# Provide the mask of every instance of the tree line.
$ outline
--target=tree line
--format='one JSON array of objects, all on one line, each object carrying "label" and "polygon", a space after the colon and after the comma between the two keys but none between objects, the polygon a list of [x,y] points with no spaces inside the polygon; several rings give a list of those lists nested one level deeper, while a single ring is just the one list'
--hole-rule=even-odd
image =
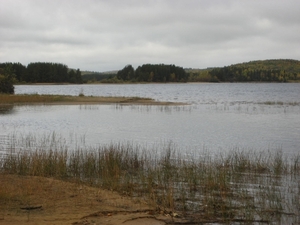
[{"label": "tree line", "polygon": [[0,63],[0,92],[13,93],[13,83],[90,83],[94,82],[111,83],[136,82],[287,82],[300,81],[300,61],[288,59],[276,59],[274,60],[266,60],[252,61],[223,67],[202,69],[185,69],[179,66],[162,64],[144,64],[134,69],[132,65],[128,65],[116,72],[112,73],[100,73],[96,72],[88,73],[82,76],[81,71],[68,68],[66,65],[59,63],[37,62],[31,63],[25,66],[20,63]]},{"label": "tree line", "polygon": [[215,68],[209,71],[210,74],[213,80],[216,80],[220,82],[249,82],[253,81],[258,82],[284,82],[300,80],[300,61],[296,60],[291,60],[287,59],[283,60],[277,59],[279,60],[273,60],[253,61],[246,63],[237,64],[220,68]]},{"label": "tree line", "polygon": [[58,63],[41,62],[37,62],[31,63],[25,66],[20,63],[14,63],[8,62],[6,63],[0,63],[0,68],[4,70],[9,67],[12,74],[13,73],[16,82],[37,83],[59,83],[63,82],[70,83],[82,83],[82,78],[80,69],[75,70],[73,69],[69,69],[66,65]]},{"label": "tree line", "polygon": [[300,81],[300,61],[289,59],[275,59],[271,60],[263,60],[253,61],[222,67],[202,69],[184,69],[175,65],[153,64],[146,64],[139,66],[136,70],[130,65],[125,66],[123,69],[118,71],[116,78],[110,79],[115,82],[118,81],[149,82],[287,82]]},{"label": "tree line", "polygon": [[103,73],[97,72],[93,72],[91,73],[87,73],[83,75],[82,76],[83,83],[89,83],[104,82],[112,81],[112,78],[116,77],[117,74],[115,73]]},{"label": "tree line", "polygon": [[284,70],[274,70],[256,69],[240,68],[232,66],[228,67],[219,69],[215,69],[210,72],[212,76],[216,77],[218,81],[223,82],[245,82],[258,81],[269,82],[286,82],[290,80],[294,80],[297,78],[297,74],[295,72],[294,74],[288,73]]},{"label": "tree line", "polygon": [[123,69],[118,71],[117,74],[117,79],[125,81],[140,82],[187,82],[188,78],[188,75],[182,67],[174,66],[176,65],[154,64],[145,64],[143,65],[138,67],[135,71],[131,64],[126,66]]}]

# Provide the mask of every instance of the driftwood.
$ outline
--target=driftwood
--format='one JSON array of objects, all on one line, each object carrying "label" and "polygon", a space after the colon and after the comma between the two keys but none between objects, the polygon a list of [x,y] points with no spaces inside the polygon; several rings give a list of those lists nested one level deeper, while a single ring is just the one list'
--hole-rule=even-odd
[{"label": "driftwood", "polygon": [[23,210],[30,210],[41,209],[42,207],[42,205],[37,205],[39,206],[33,206],[19,207]]}]

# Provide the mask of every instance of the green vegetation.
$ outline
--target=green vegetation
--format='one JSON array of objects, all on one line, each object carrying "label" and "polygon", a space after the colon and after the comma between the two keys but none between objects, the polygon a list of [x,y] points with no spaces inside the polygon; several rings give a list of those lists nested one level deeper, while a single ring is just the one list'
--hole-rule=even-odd
[{"label": "green vegetation", "polygon": [[[208,222],[221,223],[230,223],[235,222],[252,224],[256,222],[269,224],[273,222],[286,224],[299,223],[300,193],[299,189],[300,163],[300,155],[287,159],[280,150],[273,152],[254,152],[235,150],[227,154],[212,157],[208,152],[180,152],[170,145],[159,151],[152,149],[144,150],[140,147],[127,144],[121,144],[69,150],[53,133],[38,143],[34,137],[24,137],[20,140],[13,140],[11,148],[7,150],[7,154],[0,162],[0,173],[13,174],[25,176],[33,176],[52,177],[60,179],[86,183],[92,186],[113,190],[128,196],[147,199],[149,204],[174,216],[181,216],[194,221],[204,220]],[[16,141],[23,147],[22,151],[18,151],[13,147]]]},{"label": "green vegetation", "polygon": [[34,63],[30,63],[27,67],[19,63],[0,63],[0,68],[4,69],[10,66],[17,82],[34,83],[121,83],[144,82],[300,82],[300,61],[289,59],[275,59],[273,60],[262,60],[236,64],[219,68],[195,69],[184,69],[175,65],[155,64],[144,64],[134,69],[131,64],[118,71],[107,72],[103,73],[87,71],[83,72],[79,70],[69,69],[66,65],[55,63],[44,63],[40,62]]},{"label": "green vegetation", "polygon": [[118,71],[117,76],[118,80],[137,82],[186,82],[188,78],[188,77],[185,71],[182,67],[178,67],[174,65],[156,64],[145,64],[143,65],[138,67],[136,70],[130,65],[125,66],[122,70]]},{"label": "green vegetation", "polygon": [[212,69],[187,69],[185,70],[188,75],[188,82],[220,82],[217,79],[212,76],[211,75],[210,73]]},{"label": "green vegetation", "polygon": [[125,66],[123,69],[116,72],[97,73],[95,72],[87,72],[83,74],[82,78],[85,83],[91,83],[95,82],[106,83],[121,83],[144,82],[186,82],[188,78],[188,75],[182,67],[178,67],[174,65],[154,64],[145,64],[138,67],[136,70],[130,65]]},{"label": "green vegetation", "polygon": [[251,81],[260,82],[291,82],[300,80],[300,61],[296,60],[283,60],[279,59],[277,60],[273,60],[253,61],[246,63],[237,64],[221,68],[217,68],[213,69],[209,72],[213,79],[217,80],[221,82],[253,82]]},{"label": "green vegetation", "polygon": [[108,82],[109,83],[119,83],[113,81],[116,80],[117,72],[109,72],[105,73],[93,72],[85,72],[83,73],[82,74],[82,79],[84,83],[95,83],[99,82],[104,83]]},{"label": "green vegetation", "polygon": [[9,65],[4,68],[0,68],[0,95],[1,93],[8,94],[14,94],[14,88],[13,84],[15,80],[15,77],[13,72],[11,66],[10,67]]},{"label": "green vegetation", "polygon": [[300,61],[296,60],[279,59],[277,60],[267,60],[255,61],[227,66],[220,68],[194,69],[185,69],[172,65],[157,64],[159,65],[146,64],[138,67],[136,70],[130,65],[125,66],[122,70],[118,71],[117,76],[105,80],[105,82],[109,81],[110,79],[115,83],[127,81],[134,82],[300,82]]},{"label": "green vegetation", "polygon": [[9,66],[15,74],[16,82],[37,83],[64,83],[62,82],[71,83],[82,83],[81,73],[79,69],[76,70],[70,69],[65,65],[57,63],[35,62],[37,63],[31,63],[26,67],[19,63],[1,63],[0,68],[5,68]]}]

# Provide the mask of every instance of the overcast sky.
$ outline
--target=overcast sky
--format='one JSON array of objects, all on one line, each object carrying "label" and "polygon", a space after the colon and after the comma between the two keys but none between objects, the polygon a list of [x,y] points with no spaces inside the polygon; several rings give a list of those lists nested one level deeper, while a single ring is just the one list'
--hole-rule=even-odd
[{"label": "overcast sky", "polygon": [[300,60],[300,0],[294,0],[0,0],[0,62],[19,62],[25,65],[31,62],[56,62],[65,64],[72,68],[94,71],[106,71],[122,69],[125,65],[130,64],[134,67],[147,63],[156,63],[173,64],[187,68],[203,68],[227,65],[254,60],[272,59],[283,58]]}]

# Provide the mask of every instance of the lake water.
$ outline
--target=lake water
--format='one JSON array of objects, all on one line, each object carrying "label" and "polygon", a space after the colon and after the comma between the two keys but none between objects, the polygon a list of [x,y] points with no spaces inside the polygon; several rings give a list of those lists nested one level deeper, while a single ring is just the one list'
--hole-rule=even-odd
[{"label": "lake water", "polygon": [[15,85],[15,94],[48,94],[77,95],[82,92],[86,95],[101,96],[128,96],[149,97],[159,101],[183,102],[190,104],[185,106],[153,106],[129,105],[123,106],[114,104],[100,105],[62,105],[16,106],[1,111],[0,118],[0,143],[4,152],[5,146],[11,145],[11,140],[15,138],[36,139],[55,136],[68,145],[85,146],[94,146],[112,143],[131,143],[149,147],[166,145],[171,142],[180,149],[197,151],[204,149],[216,153],[229,151],[233,149],[262,151],[282,149],[282,151],[290,155],[297,154],[300,149],[300,84],[258,83],[223,83],[219,84],[203,83],[165,84],[87,85]]}]

